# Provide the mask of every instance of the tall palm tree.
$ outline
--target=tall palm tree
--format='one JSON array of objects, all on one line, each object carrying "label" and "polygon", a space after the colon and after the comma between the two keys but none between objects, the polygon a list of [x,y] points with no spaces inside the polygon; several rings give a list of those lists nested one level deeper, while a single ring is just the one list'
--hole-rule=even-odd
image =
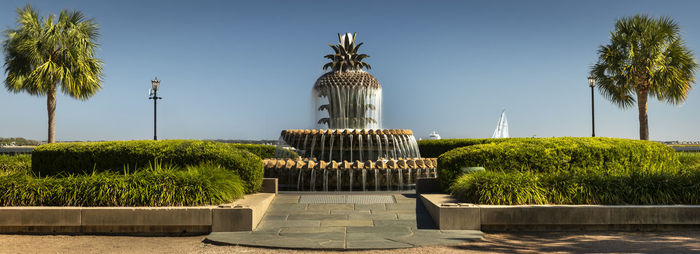
[{"label": "tall palm tree", "polygon": [[29,5],[22,9],[18,9],[17,28],[4,31],[6,38],[3,44],[3,50],[5,54],[5,71],[7,75],[4,83],[8,90],[15,93],[26,92],[31,95],[47,97],[48,125],[48,143],[55,143],[55,123],[56,97],[59,86],[62,93],[79,100],[86,100],[92,96],[101,89],[102,61],[94,57],[97,46],[95,41],[99,35],[97,24],[91,19],[86,20],[83,14],[79,11],[62,10],[57,19],[54,14],[45,18],[39,17],[36,10]]},{"label": "tall palm tree", "polygon": [[681,104],[686,100],[691,84],[695,82],[695,71],[697,64],[693,52],[685,46],[680,34],[680,27],[676,22],[666,17],[655,19],[645,15],[634,15],[636,16],[622,18],[617,21],[614,29],[611,33],[611,39],[610,44],[601,46],[598,51],[598,62],[592,67],[591,74],[599,84],[598,88],[602,95],[622,109],[631,108],[636,102],[639,115],[640,139],[649,140],[647,101],[649,95],[654,96],[660,101],[664,101],[671,104]]}]

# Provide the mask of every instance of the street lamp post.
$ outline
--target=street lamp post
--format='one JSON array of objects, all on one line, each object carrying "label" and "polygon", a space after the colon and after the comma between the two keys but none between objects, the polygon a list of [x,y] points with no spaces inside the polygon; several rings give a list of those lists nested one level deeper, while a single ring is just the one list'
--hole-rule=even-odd
[{"label": "street lamp post", "polygon": [[156,120],[157,112],[157,100],[162,99],[162,97],[158,97],[157,94],[158,89],[160,84],[160,80],[157,79],[157,76],[155,79],[151,81],[152,83],[152,88],[150,92],[150,96],[149,99],[153,99],[154,103],[154,135],[153,139],[157,141],[157,124]]},{"label": "street lamp post", "polygon": [[595,137],[595,123],[594,104],[594,88],[596,85],[596,81],[595,77],[591,76],[589,77],[588,78],[588,82],[591,89],[591,97],[592,117],[592,137]]}]

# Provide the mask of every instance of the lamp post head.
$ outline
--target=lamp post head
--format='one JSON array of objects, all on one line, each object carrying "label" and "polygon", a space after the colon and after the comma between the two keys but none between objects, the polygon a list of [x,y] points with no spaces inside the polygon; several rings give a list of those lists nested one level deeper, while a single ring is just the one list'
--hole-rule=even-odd
[{"label": "lamp post head", "polygon": [[157,79],[157,76],[155,79],[151,81],[152,83],[152,87],[153,91],[157,91],[159,87],[160,83],[160,80]]},{"label": "lamp post head", "polygon": [[596,85],[596,81],[595,77],[591,76],[588,77],[588,82],[590,87],[595,87]]}]

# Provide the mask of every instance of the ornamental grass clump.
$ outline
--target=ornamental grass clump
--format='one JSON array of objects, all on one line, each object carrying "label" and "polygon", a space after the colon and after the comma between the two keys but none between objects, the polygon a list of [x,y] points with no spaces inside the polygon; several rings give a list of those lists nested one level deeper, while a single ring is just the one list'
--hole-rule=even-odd
[{"label": "ornamental grass clump", "polygon": [[36,177],[28,173],[18,173],[0,176],[0,206],[181,206],[214,205],[230,202],[243,196],[245,189],[244,184],[237,175],[215,163],[207,162],[194,166],[188,166],[183,169],[156,162],[142,169],[131,172],[127,170],[122,174],[114,172],[95,172],[91,174],[85,174],[58,176]]},{"label": "ornamental grass clump", "polygon": [[612,205],[645,205],[700,204],[700,170],[667,170],[657,167],[622,170],[606,170],[599,168],[577,168],[569,170],[544,173],[523,172],[519,171],[505,172],[483,171],[460,176],[450,188],[450,192],[462,202],[493,205],[555,204],[568,204],[579,205],[583,204]]},{"label": "ornamental grass clump", "polygon": [[540,185],[536,174],[528,172],[516,172],[512,173],[498,172],[480,171],[475,173],[464,174],[450,189],[453,196],[461,201],[482,204],[514,205],[531,204],[543,204],[547,203],[545,191]]},{"label": "ornamental grass clump", "polygon": [[26,154],[16,155],[0,155],[0,176],[17,173],[30,172],[31,170],[31,155]]},{"label": "ornamental grass clump", "polygon": [[683,168],[687,169],[691,169],[700,170],[700,152],[678,152],[678,158]]}]

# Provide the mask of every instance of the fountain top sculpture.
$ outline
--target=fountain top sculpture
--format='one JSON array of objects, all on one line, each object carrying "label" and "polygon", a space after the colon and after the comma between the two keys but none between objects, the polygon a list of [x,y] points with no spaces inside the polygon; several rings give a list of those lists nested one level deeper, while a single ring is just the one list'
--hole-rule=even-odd
[{"label": "fountain top sculpture", "polygon": [[339,72],[354,71],[362,71],[362,68],[371,69],[371,66],[367,63],[363,62],[363,58],[369,58],[369,56],[365,54],[359,54],[357,53],[359,49],[364,43],[355,44],[356,33],[351,34],[347,33],[343,35],[338,34],[339,42],[337,45],[328,44],[334,50],[335,54],[330,54],[323,57],[332,60],[323,66],[323,70],[330,69],[334,72],[341,71]]},{"label": "fountain top sculpture", "polygon": [[329,45],[335,53],[324,56],[331,61],[323,66],[323,70],[330,69],[330,71],[318,78],[314,85],[313,90],[317,112],[317,124],[319,128],[342,129],[381,129],[381,85],[372,75],[362,70],[372,68],[369,64],[363,61],[369,55],[357,53],[363,43],[355,44],[356,34],[347,33],[343,35],[338,34],[339,41],[338,45]]}]

